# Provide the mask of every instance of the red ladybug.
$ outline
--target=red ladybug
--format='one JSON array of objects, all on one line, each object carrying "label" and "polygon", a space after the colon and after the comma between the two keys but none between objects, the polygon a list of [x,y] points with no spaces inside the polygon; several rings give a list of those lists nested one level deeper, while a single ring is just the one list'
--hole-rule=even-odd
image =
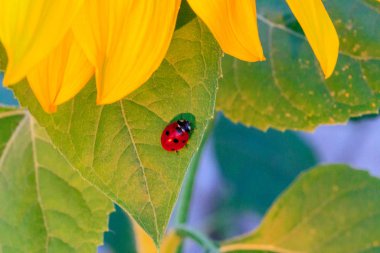
[{"label": "red ladybug", "polygon": [[177,151],[183,148],[187,143],[189,139],[191,130],[191,125],[189,121],[185,120],[179,120],[177,121],[172,123],[167,126],[163,131],[161,137],[161,143],[163,148],[168,151]]}]

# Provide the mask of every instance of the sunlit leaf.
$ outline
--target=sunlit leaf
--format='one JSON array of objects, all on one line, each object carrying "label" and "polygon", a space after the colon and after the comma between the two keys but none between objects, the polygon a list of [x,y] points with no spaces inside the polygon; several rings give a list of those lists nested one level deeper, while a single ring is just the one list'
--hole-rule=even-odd
[{"label": "sunlit leaf", "polygon": [[[81,173],[83,177],[96,186],[134,218],[154,240],[158,244],[165,230],[179,191],[185,173],[194,155],[198,150],[209,122],[213,119],[217,82],[219,74],[220,49],[207,29],[197,18],[176,31],[168,53],[160,67],[146,84],[122,100],[111,105],[99,106],[95,105],[96,95],[95,85],[93,79],[74,99],[59,107],[57,113],[50,115],[44,113],[25,82],[15,86],[15,93],[22,105],[27,106],[39,123],[45,127],[53,142],[67,158]],[[190,120],[194,129],[187,147],[178,153],[165,151],[161,146],[160,137],[164,127],[174,119],[181,117]]]},{"label": "sunlit leaf", "polygon": [[103,233],[107,228],[108,215],[113,209],[112,204],[105,196],[86,181],[82,179],[78,172],[72,168],[70,164],[54,147],[43,129],[36,124],[28,112],[22,110],[0,107],[0,200],[1,204],[0,211],[0,252],[23,252],[27,253],[34,252],[49,252],[53,253],[70,252],[87,252],[92,253],[96,251],[98,245],[102,244]]},{"label": "sunlit leaf", "polygon": [[221,252],[237,252],[242,249],[248,252],[255,250],[272,251],[278,253],[350,253],[359,252],[374,253],[380,251],[380,217],[379,213],[380,199],[380,180],[370,176],[368,172],[355,170],[345,165],[327,165],[317,167],[299,177],[293,184],[274,204],[263,220],[259,228],[253,232],[224,244],[221,248]]}]

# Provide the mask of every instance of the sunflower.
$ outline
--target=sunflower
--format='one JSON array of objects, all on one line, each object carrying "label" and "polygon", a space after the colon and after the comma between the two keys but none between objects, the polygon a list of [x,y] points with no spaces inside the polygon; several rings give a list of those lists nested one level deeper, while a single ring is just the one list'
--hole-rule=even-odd
[{"label": "sunflower", "polygon": [[[0,39],[9,57],[3,83],[7,86],[14,84],[26,77],[32,90],[43,108],[47,112],[54,112],[57,106],[74,97],[95,73],[97,91],[97,104],[109,104],[121,99],[142,85],[159,66],[167,51],[173,34],[181,0],[67,0],[63,1],[37,0],[0,0]],[[265,60],[258,33],[255,0],[188,0],[189,5],[208,27],[224,52],[242,60],[252,62]],[[317,58],[326,77],[330,76],[336,64],[339,44],[337,34],[321,0],[287,0],[288,5],[299,22]]]}]

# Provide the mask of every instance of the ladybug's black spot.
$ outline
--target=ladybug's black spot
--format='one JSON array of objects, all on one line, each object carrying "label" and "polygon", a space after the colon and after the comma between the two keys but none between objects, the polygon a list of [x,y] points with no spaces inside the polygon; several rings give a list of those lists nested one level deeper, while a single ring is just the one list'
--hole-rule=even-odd
[{"label": "ladybug's black spot", "polygon": [[173,141],[175,142],[173,143],[178,143],[179,142],[178,139],[175,138]]},{"label": "ladybug's black spot", "polygon": [[182,143],[185,143],[187,141],[183,140]]},{"label": "ladybug's black spot", "polygon": [[170,150],[174,151],[176,149],[173,148]]},{"label": "ladybug's black spot", "polygon": [[168,131],[166,131],[166,135],[169,136],[170,132]]}]

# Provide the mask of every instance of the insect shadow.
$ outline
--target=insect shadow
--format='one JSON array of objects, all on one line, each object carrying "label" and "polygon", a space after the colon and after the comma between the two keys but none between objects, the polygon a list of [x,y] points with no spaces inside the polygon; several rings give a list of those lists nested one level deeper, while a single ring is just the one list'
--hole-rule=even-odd
[{"label": "insect shadow", "polygon": [[189,113],[182,113],[177,115],[169,122],[172,123],[178,120],[186,120],[190,122],[191,129],[190,136],[197,127],[196,122],[195,116],[193,114]]}]

